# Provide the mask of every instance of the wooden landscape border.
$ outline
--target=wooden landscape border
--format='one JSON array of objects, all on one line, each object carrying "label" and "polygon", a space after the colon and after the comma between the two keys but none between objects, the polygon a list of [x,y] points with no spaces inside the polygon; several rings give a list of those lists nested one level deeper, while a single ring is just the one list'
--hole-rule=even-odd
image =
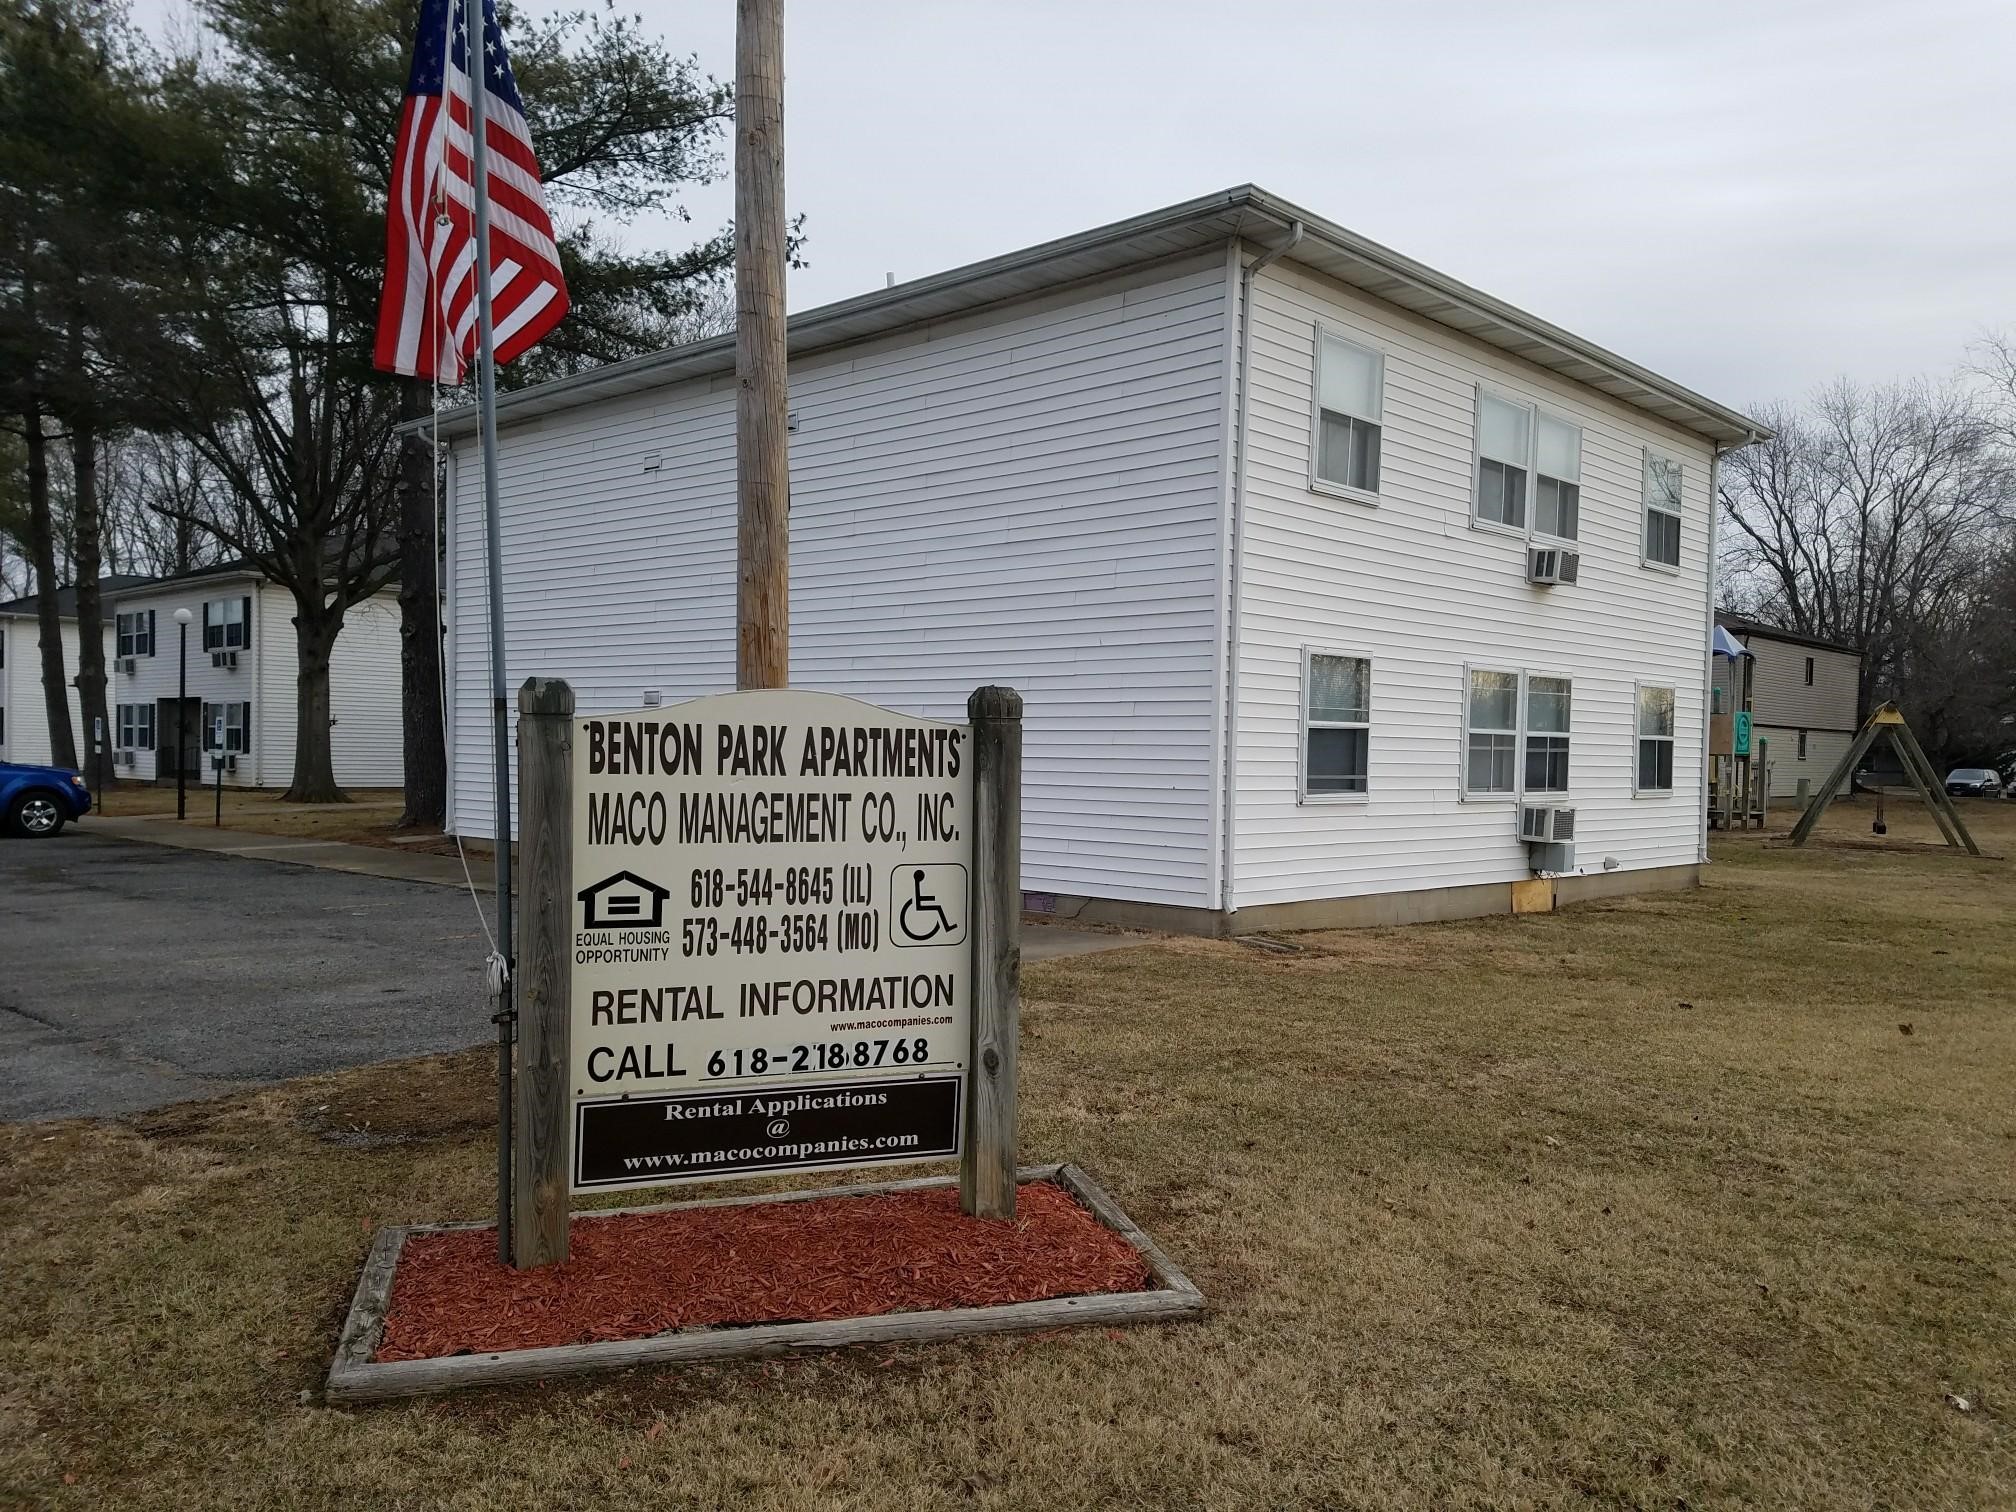
[{"label": "wooden landscape border", "polygon": [[[1147,1291],[1076,1296],[995,1306],[904,1312],[830,1321],[696,1328],[647,1338],[392,1362],[371,1360],[381,1340],[397,1260],[410,1235],[490,1226],[482,1221],[388,1227],[379,1232],[367,1259],[327,1378],[325,1397],[331,1403],[367,1402],[630,1367],[770,1356],[795,1351],[952,1338],[985,1333],[1157,1320],[1194,1315],[1205,1309],[1204,1296],[1158,1247],[1082,1169],[1069,1163],[1018,1169],[1017,1183],[1055,1180],[1141,1253],[1155,1287]],[[631,1214],[875,1194],[955,1186],[959,1178],[947,1175],[890,1182],[583,1212],[575,1215],[585,1220]]]}]

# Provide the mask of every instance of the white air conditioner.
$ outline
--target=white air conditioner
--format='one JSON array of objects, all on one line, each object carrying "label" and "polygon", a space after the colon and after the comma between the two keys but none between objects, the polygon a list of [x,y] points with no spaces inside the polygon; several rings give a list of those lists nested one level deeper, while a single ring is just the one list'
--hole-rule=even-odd
[{"label": "white air conditioner", "polygon": [[1527,805],[1520,809],[1520,827],[1521,839],[1531,844],[1547,844],[1573,841],[1575,834],[1575,812],[1574,808]]},{"label": "white air conditioner", "polygon": [[213,667],[229,670],[235,670],[238,664],[239,654],[237,650],[216,650],[211,653]]},{"label": "white air conditioner", "polygon": [[1529,849],[1529,863],[1534,873],[1549,874],[1572,873],[1575,869],[1575,846],[1571,843],[1545,843],[1532,845]]},{"label": "white air conditioner", "polygon": [[1579,553],[1562,548],[1530,546],[1527,557],[1527,579],[1530,583],[1546,585],[1576,582],[1579,574]]},{"label": "white air conditioner", "polygon": [[121,675],[132,676],[137,674],[137,658],[129,656],[118,658],[117,669]]},{"label": "white air conditioner", "polygon": [[136,753],[130,750],[122,750],[115,753],[115,767],[133,768],[136,764]]},{"label": "white air conditioner", "polygon": [[226,772],[237,773],[239,762],[239,756],[235,753],[226,753],[223,758],[223,767]]}]

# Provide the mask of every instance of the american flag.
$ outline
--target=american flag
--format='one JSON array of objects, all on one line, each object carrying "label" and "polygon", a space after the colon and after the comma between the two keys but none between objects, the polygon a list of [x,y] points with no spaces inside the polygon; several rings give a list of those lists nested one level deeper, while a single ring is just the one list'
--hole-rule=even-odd
[{"label": "american flag", "polygon": [[[423,0],[413,62],[400,123],[387,212],[387,268],[374,355],[377,368],[457,383],[476,357],[477,319],[468,16],[477,0]],[[568,298],[534,149],[492,0],[480,0],[482,18],[495,360],[508,363],[552,330],[568,310]]]}]

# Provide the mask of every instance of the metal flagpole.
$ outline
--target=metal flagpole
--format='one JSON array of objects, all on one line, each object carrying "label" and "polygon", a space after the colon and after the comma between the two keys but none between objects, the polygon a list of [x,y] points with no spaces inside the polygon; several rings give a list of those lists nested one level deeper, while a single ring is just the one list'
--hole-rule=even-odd
[{"label": "metal flagpole", "polygon": [[[512,1122],[512,1046],[515,1035],[511,821],[511,748],[504,648],[498,469],[496,448],[494,346],[487,181],[486,101],[487,87],[487,4],[473,0],[477,16],[468,41],[471,113],[478,349],[477,362],[487,548],[487,596],[493,705],[495,874],[499,958],[491,962],[491,979],[497,1002],[499,1115],[497,1219],[500,1262],[512,1262],[511,1220]],[[472,0],[463,0],[465,19]]]}]

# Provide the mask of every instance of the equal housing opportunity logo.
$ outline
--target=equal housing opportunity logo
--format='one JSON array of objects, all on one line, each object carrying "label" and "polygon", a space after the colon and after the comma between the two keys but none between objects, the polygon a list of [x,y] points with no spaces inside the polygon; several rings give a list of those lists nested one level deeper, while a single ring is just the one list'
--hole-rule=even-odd
[{"label": "equal housing opportunity logo", "polygon": [[584,929],[607,929],[633,927],[654,928],[662,926],[665,902],[672,891],[629,870],[622,870],[582,890],[576,895],[584,907]]}]

